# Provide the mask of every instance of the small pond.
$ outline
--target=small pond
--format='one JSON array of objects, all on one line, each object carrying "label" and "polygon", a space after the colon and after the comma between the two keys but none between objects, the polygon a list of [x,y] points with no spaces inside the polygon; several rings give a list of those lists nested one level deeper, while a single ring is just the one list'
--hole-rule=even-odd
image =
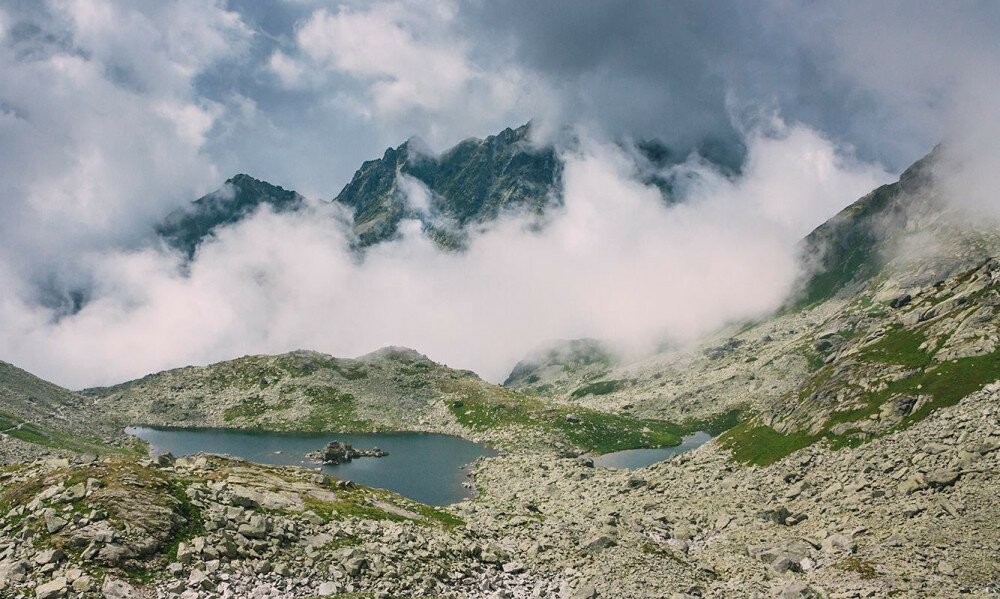
[{"label": "small pond", "polygon": [[[125,431],[148,442],[154,455],[169,452],[178,457],[202,452],[229,455],[265,464],[319,467],[327,474],[369,486],[387,489],[426,504],[445,505],[470,497],[473,491],[463,486],[467,471],[465,467],[480,457],[497,455],[492,449],[454,436],[422,433],[339,434],[335,433],[286,433],[220,429],[185,429],[130,427]],[[380,458],[362,457],[340,465],[318,465],[306,459],[305,453],[323,448],[326,443],[333,440],[346,441],[358,449],[381,448],[390,455]]]},{"label": "small pond", "polygon": [[627,450],[605,454],[594,458],[595,466],[617,469],[635,469],[642,468],[667,459],[672,456],[692,450],[702,445],[713,438],[709,433],[699,431],[683,438],[682,443],[676,446],[664,448]]}]

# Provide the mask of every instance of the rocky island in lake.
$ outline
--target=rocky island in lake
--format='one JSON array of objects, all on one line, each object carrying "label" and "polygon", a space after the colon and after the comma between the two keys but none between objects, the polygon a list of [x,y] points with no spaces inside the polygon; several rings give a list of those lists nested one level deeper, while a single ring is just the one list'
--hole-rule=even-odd
[{"label": "rocky island in lake", "polygon": [[306,457],[312,460],[328,465],[335,465],[344,463],[360,457],[384,457],[389,454],[377,447],[369,449],[355,449],[349,442],[330,441],[323,449],[307,453]]}]

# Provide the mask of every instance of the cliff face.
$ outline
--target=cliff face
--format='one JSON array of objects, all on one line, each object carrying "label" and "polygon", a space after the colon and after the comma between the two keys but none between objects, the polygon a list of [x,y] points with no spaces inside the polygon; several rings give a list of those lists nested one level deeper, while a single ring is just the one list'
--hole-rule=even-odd
[{"label": "cliff face", "polygon": [[[560,181],[561,165],[552,148],[535,148],[530,144],[530,124],[482,139],[467,139],[437,157],[421,153],[413,140],[387,150],[382,158],[365,162],[335,199],[353,210],[355,229],[362,245],[369,245],[393,237],[402,218],[417,218],[443,245],[453,246],[461,243],[461,231],[467,224],[491,220],[506,210],[526,210],[538,213],[551,201]],[[424,205],[416,205],[409,196],[413,189],[400,189],[400,182],[407,179],[421,188],[417,193],[427,194]]]},{"label": "cliff face", "polygon": [[297,193],[253,178],[244,174],[239,174],[226,181],[222,188],[195,201],[188,207],[177,210],[167,216],[156,228],[156,233],[170,246],[182,252],[189,258],[193,256],[198,245],[220,227],[238,222],[265,205],[278,212],[294,211],[303,206],[304,198]]}]

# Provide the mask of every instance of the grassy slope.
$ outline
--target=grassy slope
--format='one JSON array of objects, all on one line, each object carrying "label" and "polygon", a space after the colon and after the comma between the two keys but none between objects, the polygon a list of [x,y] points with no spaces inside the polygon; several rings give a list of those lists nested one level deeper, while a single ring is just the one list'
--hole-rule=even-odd
[{"label": "grassy slope", "polygon": [[0,412],[0,432],[25,442],[56,449],[66,450],[81,453],[94,453],[99,454],[128,451],[123,449],[107,445],[96,439],[83,435],[73,434],[28,422],[10,414]]},{"label": "grassy slope", "polygon": [[463,389],[452,389],[460,397],[450,402],[448,408],[461,425],[473,430],[480,431],[515,426],[538,428],[565,439],[576,447],[599,454],[628,449],[650,447],[666,447],[679,444],[683,435],[699,430],[707,430],[716,434],[733,425],[738,417],[735,413],[726,414],[710,421],[693,421],[679,424],[665,421],[633,418],[580,407],[573,407],[546,402],[536,397],[529,397],[512,391],[500,389],[493,395],[487,396],[478,389],[468,386]]},{"label": "grassy slope", "polygon": [[[919,348],[926,338],[921,330],[894,328],[878,342],[866,348],[858,357],[860,364],[874,366],[889,364],[902,366],[913,370],[903,379],[890,382],[879,391],[870,391],[863,394],[864,408],[835,412],[818,434],[798,433],[782,434],[769,427],[746,422],[737,426],[721,437],[721,443],[733,452],[734,460],[761,465],[773,463],[795,451],[825,438],[833,447],[858,444],[858,440],[849,436],[852,428],[838,435],[830,431],[834,426],[845,423],[860,422],[877,413],[884,403],[894,397],[917,395],[929,396],[930,400],[883,434],[906,427],[921,420],[938,408],[954,405],[962,398],[981,389],[1000,378],[1000,350],[984,356],[969,357],[938,363],[933,362],[933,355]],[[832,366],[823,366],[800,393],[800,399],[825,382],[824,378],[831,375]]]}]

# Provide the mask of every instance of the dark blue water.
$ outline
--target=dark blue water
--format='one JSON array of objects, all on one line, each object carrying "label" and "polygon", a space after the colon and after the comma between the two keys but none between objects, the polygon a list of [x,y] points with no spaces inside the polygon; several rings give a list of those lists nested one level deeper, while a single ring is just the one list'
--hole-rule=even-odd
[{"label": "dark blue water", "polygon": [[681,444],[673,447],[652,449],[638,449],[626,450],[602,455],[594,458],[595,465],[608,468],[619,469],[635,469],[642,468],[667,459],[672,456],[697,448],[713,438],[706,432],[700,431],[684,437]]},{"label": "dark blue water", "polygon": [[[178,457],[202,452],[230,455],[265,464],[319,467],[327,474],[369,486],[387,489],[421,502],[436,505],[447,505],[471,496],[471,491],[461,484],[467,480],[465,467],[480,457],[497,455],[489,448],[454,436],[419,433],[355,434],[311,433],[283,433],[214,429],[165,429],[142,427],[129,427],[125,431],[148,442],[154,455],[168,451]],[[357,449],[378,447],[388,452],[388,456],[380,458],[358,458],[346,464],[318,466],[305,458],[305,453],[319,449],[332,440],[347,441]]]}]

